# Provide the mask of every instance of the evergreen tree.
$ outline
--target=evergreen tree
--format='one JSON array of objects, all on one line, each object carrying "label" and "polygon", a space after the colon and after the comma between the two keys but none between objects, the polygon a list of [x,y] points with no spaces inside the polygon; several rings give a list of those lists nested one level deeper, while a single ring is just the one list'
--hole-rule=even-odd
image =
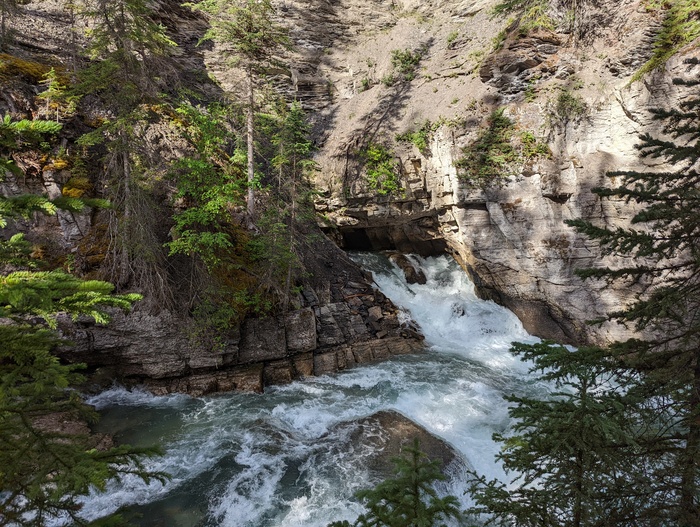
[{"label": "evergreen tree", "polygon": [[[645,133],[637,147],[643,157],[663,160],[662,168],[652,171],[614,171],[607,175],[621,179],[618,187],[594,189],[601,198],[619,198],[640,204],[643,209],[632,218],[632,228],[611,229],[580,220],[568,222],[577,230],[598,241],[606,254],[633,258],[631,265],[582,271],[584,277],[646,285],[646,292],[630,306],[610,315],[612,319],[633,326],[645,335],[645,339],[634,339],[614,344],[610,352],[623,358],[630,369],[639,373],[641,380],[635,391],[644,395],[654,418],[640,444],[658,460],[651,475],[649,499],[657,504],[660,520],[687,526],[700,525],[700,175],[697,170],[700,159],[700,97],[696,96],[680,102],[678,109],[658,109],[653,111],[654,119],[664,123],[661,138]],[[700,81],[674,81],[692,88],[700,86]]]},{"label": "evergreen tree", "polygon": [[[127,310],[140,297],[136,295],[112,295],[112,284],[98,281],[84,281],[61,271],[29,271],[37,264],[29,259],[29,246],[20,234],[0,243],[0,265],[28,269],[0,275],[0,427],[0,525],[44,526],[50,518],[69,517],[78,525],[86,524],[79,516],[79,497],[95,489],[103,489],[110,479],[126,474],[135,474],[148,481],[153,477],[163,480],[166,475],[145,471],[142,457],[156,455],[157,449],[137,449],[126,446],[98,449],[96,440],[83,432],[64,430],[59,424],[93,421],[96,417],[94,410],[83,403],[78,394],[70,388],[83,380],[78,373],[80,366],[62,364],[52,352],[57,346],[65,344],[56,331],[58,313],[73,317],[89,316],[99,323],[107,323],[109,318],[104,309],[109,306]],[[29,213],[34,207],[34,199],[14,200],[13,207],[0,207],[0,223],[4,225],[8,216]],[[40,207],[45,213],[55,212],[55,208]]]},{"label": "evergreen tree", "polygon": [[84,0],[77,11],[89,22],[87,53],[91,61],[78,75],[78,84],[73,90],[76,95],[99,94],[107,107],[110,116],[100,127],[78,140],[81,146],[88,148],[103,144],[107,148],[103,162],[103,185],[112,204],[108,226],[109,246],[104,266],[105,277],[120,289],[131,287],[143,292],[150,307],[158,310],[173,304],[166,268],[166,256],[156,232],[158,224],[158,206],[151,191],[150,174],[160,168],[161,160],[152,150],[152,142],[146,139],[151,121],[159,119],[160,93],[170,86],[172,69],[170,53],[175,44],[167,35],[164,27],[154,21],[152,9],[146,0]]},{"label": "evergreen tree", "polygon": [[86,32],[87,42],[86,53],[91,62],[79,75],[80,81],[76,91],[81,94],[100,92],[112,108],[116,108],[118,115],[123,116],[142,103],[154,101],[162,89],[168,86],[173,69],[169,57],[171,49],[177,45],[168,37],[163,26],[154,22],[152,9],[146,0],[77,0],[69,3],[71,10],[75,9],[90,25]]},{"label": "evergreen tree", "polygon": [[506,398],[511,404],[509,414],[516,422],[507,435],[497,434],[493,437],[504,445],[497,457],[507,472],[516,475],[509,484],[496,480],[487,480],[473,472],[469,491],[477,504],[469,511],[474,514],[489,514],[490,523],[506,526],[515,525],[522,527],[590,527],[602,525],[635,525],[637,501],[634,484],[627,479],[645,466],[631,438],[640,425],[639,417],[628,411],[634,401],[626,391],[635,380],[628,378],[628,373],[605,349],[585,348],[574,351],[547,343],[533,345],[515,344],[511,352],[534,364],[530,372],[540,372],[540,380],[553,383],[557,389],[547,400],[512,396]]},{"label": "evergreen tree", "polygon": [[277,172],[276,205],[274,212],[281,232],[278,240],[276,231],[272,233],[274,237],[264,257],[272,264],[271,268],[276,269],[283,274],[282,310],[287,311],[294,272],[300,267],[298,223],[302,222],[312,208],[308,198],[310,189],[308,183],[309,174],[318,168],[312,157],[315,148],[309,137],[310,129],[300,104],[295,101],[290,107],[284,106],[278,111],[277,128],[272,137],[272,145],[274,152],[271,162],[272,168]]},{"label": "evergreen tree", "polygon": [[264,77],[266,71],[274,62],[274,56],[290,44],[285,31],[274,19],[275,11],[270,0],[204,0],[196,4],[186,4],[194,9],[202,11],[210,15],[211,27],[204,37],[219,43],[230,50],[232,64],[241,67],[245,73],[247,86],[245,104],[246,116],[247,168],[248,186],[247,207],[250,223],[255,217],[255,169],[254,162],[256,91],[256,83]]},{"label": "evergreen tree", "polygon": [[[372,489],[359,491],[356,495],[367,507],[368,512],[362,515],[353,523],[352,527],[443,527],[442,521],[461,518],[457,499],[453,496],[439,497],[434,488],[434,483],[445,479],[436,461],[430,461],[420,449],[418,440],[414,440],[412,446],[404,448],[403,456],[393,459],[396,466],[394,477],[385,480]],[[330,523],[328,527],[351,527],[348,521]]]},{"label": "evergreen tree", "polygon": [[[644,133],[638,146],[641,156],[663,160],[654,171],[614,171],[607,174],[620,182],[615,187],[593,189],[602,198],[615,198],[637,203],[641,210],[631,219],[631,227],[613,229],[577,219],[567,223],[599,243],[604,254],[623,257],[630,264],[582,270],[584,278],[631,283],[645,288],[636,302],[610,315],[610,319],[636,328],[644,337],[611,344],[606,350],[584,349],[573,352],[549,344],[515,346],[514,351],[533,361],[545,378],[567,388],[546,401],[512,397],[511,415],[519,420],[509,438],[497,438],[505,444],[500,456],[507,470],[519,472],[514,490],[497,481],[488,482],[476,475],[472,487],[477,505],[472,512],[489,513],[495,523],[539,526],[645,526],[676,525],[686,527],[700,526],[700,176],[697,165],[700,160],[700,98],[696,96],[682,101],[677,109],[655,109],[654,118],[664,124],[661,137]],[[700,85],[700,81],[684,82],[691,88]]]}]

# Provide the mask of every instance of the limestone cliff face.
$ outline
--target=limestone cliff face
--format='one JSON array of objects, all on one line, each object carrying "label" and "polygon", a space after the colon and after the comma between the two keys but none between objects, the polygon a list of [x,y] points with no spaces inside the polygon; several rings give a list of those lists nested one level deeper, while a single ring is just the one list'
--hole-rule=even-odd
[{"label": "limestone cliff face", "polygon": [[[316,108],[321,170],[316,183],[323,196],[316,205],[328,229],[343,247],[402,250],[430,254],[446,250],[454,254],[473,277],[481,294],[513,309],[533,334],[568,342],[602,342],[631,335],[619,325],[590,326],[586,322],[621,307],[639,293],[639,287],[612,288],[603,283],[583,282],[573,273],[577,268],[606,265],[615,261],[602,258],[597,246],[564,225],[564,220],[582,217],[601,225],[625,226],[634,212],[634,204],[598,200],[590,189],[609,184],[606,171],[643,167],[634,146],[640,133],[656,130],[648,109],[671,104],[687,95],[670,81],[675,77],[698,75],[698,68],[683,61],[694,53],[689,49],[670,60],[664,69],[632,83],[632,75],[648,58],[657,21],[640,0],[608,1],[582,10],[567,34],[540,30],[523,37],[508,29],[509,21],[492,17],[493,1],[440,2],[394,2],[391,7],[377,1],[370,10],[366,1],[346,0],[328,13],[328,25],[345,28],[329,41],[323,40],[325,20],[320,9],[317,33],[304,37],[306,48],[333,43],[315,63],[314,76],[330,85],[331,95],[310,97],[309,106]],[[455,162],[463,147],[473,142],[494,108],[499,108],[523,130],[545,139],[552,153],[513,168],[503,188],[474,189],[458,176]],[[398,165],[403,192],[381,197],[368,186],[360,151],[369,143],[380,143],[390,148]],[[391,84],[385,80],[398,69],[391,62],[391,50],[419,50],[422,55],[413,80]],[[433,124],[428,149],[397,141],[396,135],[419,129],[427,121]],[[562,92],[576,103],[572,109],[556,105]],[[495,51],[491,39],[501,30],[506,30],[499,49]]]}]

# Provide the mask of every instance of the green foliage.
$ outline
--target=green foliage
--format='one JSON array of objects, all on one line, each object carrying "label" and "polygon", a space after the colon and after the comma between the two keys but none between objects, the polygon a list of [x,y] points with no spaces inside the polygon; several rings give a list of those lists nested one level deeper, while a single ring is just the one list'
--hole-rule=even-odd
[{"label": "green foliage", "polygon": [[[14,153],[38,148],[43,143],[52,139],[62,129],[62,125],[54,121],[32,120],[23,119],[18,121],[13,121],[10,115],[5,115],[0,122],[0,182],[4,181],[7,172],[17,176],[21,175],[22,171],[8,157]],[[84,209],[86,202],[62,197],[52,200],[44,196],[29,194],[9,197],[0,196],[0,228],[5,227],[7,223],[7,218],[23,216],[28,219],[35,212],[41,212],[51,215],[55,214],[59,208],[78,211]]]},{"label": "green foliage", "polygon": [[581,119],[588,113],[588,106],[581,96],[574,93],[569,88],[565,88],[560,90],[555,103],[554,110],[559,120],[564,123]]},{"label": "green foliage", "polygon": [[548,13],[549,7],[547,2],[544,1],[535,3],[527,9],[520,20],[518,30],[520,35],[525,36],[538,30],[544,30],[553,31],[557,29],[557,24]]},{"label": "green foliage", "polygon": [[510,20],[506,28],[501,29],[496,35],[497,36],[493,37],[491,42],[493,50],[496,51],[500,50],[503,46],[507,38],[508,34],[508,28],[512,23]]},{"label": "green foliage", "polygon": [[246,113],[247,181],[248,186],[247,201],[248,227],[254,227],[255,211],[255,193],[256,183],[254,158],[256,94],[257,87],[265,78],[268,68],[277,64],[276,55],[290,47],[290,42],[285,28],[275,22],[275,9],[270,0],[204,0],[196,4],[185,4],[193,9],[203,11],[211,16],[211,26],[202,40],[213,40],[222,44],[226,49],[230,49],[230,60],[232,65],[239,65],[244,69],[247,79],[247,89],[245,105]]},{"label": "green foliage", "polygon": [[[78,367],[61,364],[50,350],[61,343],[54,331],[23,322],[0,326],[0,337],[3,343],[0,353],[0,468],[0,487],[5,492],[0,497],[3,513],[1,519],[13,524],[41,526],[51,517],[63,514],[78,520],[80,506],[77,499],[95,489],[103,491],[108,480],[127,474],[136,474],[147,482],[152,478],[163,480],[166,475],[147,472],[142,463],[143,457],[157,455],[158,449],[135,449],[128,446],[121,446],[103,450],[95,449],[96,442],[84,432],[62,432],[59,424],[95,420],[95,412],[81,402],[77,394],[67,388],[83,380],[77,372]],[[50,284],[43,277],[37,276],[32,279],[44,286]],[[112,302],[97,288],[94,293],[107,303]],[[0,293],[4,296],[5,285],[1,284]],[[72,316],[78,316],[80,311],[72,311]],[[60,292],[51,293],[60,299]]]},{"label": "green foliage", "polygon": [[19,233],[12,236],[7,240],[0,239],[0,262],[13,267],[22,267],[30,264],[34,267],[36,267],[35,263],[30,261],[29,257],[32,251],[31,245],[25,239],[23,233]]},{"label": "green foliage", "polygon": [[523,131],[520,135],[520,140],[522,148],[522,155],[527,160],[539,157],[551,157],[551,152],[547,144],[538,138],[530,131]]},{"label": "green foliage", "polygon": [[451,48],[459,36],[459,32],[456,30],[450,33],[447,38],[447,48]]},{"label": "green foliage", "polygon": [[[697,170],[700,135],[697,113],[700,108],[700,97],[685,98],[675,109],[653,111],[654,118],[664,124],[661,137],[644,134],[638,147],[642,157],[658,159],[653,171],[609,171],[614,187],[593,189],[600,198],[635,204],[638,209],[629,227],[610,228],[582,220],[567,221],[574,229],[599,243],[603,254],[623,257],[616,266],[583,269],[580,276],[622,286],[649,284],[634,302],[608,315],[608,319],[639,330],[642,337],[613,343],[605,349],[583,349],[573,352],[550,344],[516,345],[513,352],[534,363],[543,380],[554,382],[558,389],[548,401],[511,397],[511,416],[518,420],[509,436],[496,438],[505,444],[499,456],[507,470],[518,472],[513,489],[475,475],[471,486],[478,506],[471,512],[492,514],[495,524],[546,527],[641,526],[678,525],[693,527],[700,525],[700,355],[698,346],[700,301],[700,175]],[[675,81],[695,88],[700,83]]]},{"label": "green foliage", "polygon": [[640,80],[643,75],[664,65],[669,58],[685,45],[696,39],[700,34],[700,0],[675,0],[671,1],[647,1],[648,8],[664,10],[664,18],[661,28],[654,41],[652,57],[647,61],[633,77],[632,81]]},{"label": "green foliage", "polygon": [[206,32],[203,40],[210,40],[225,43],[230,50],[232,62],[237,65],[242,62],[242,66],[262,75],[278,51],[290,47],[290,42],[286,31],[274,21],[275,9],[270,0],[204,0],[197,3],[189,3],[183,4],[195,10],[200,11],[210,15],[211,28]]},{"label": "green foliage", "polygon": [[34,120],[23,119],[18,121],[13,121],[11,116],[8,113],[0,122],[0,149],[5,150],[9,149],[13,151],[35,148],[60,132],[62,125],[54,121]]},{"label": "green foliage", "polygon": [[509,176],[517,170],[526,161],[539,156],[547,156],[551,155],[546,144],[540,141],[530,132],[525,131],[518,137],[514,122],[504,114],[504,109],[500,108],[494,111],[490,116],[487,127],[481,131],[473,143],[462,149],[462,155],[455,163],[460,178],[470,187],[483,189],[503,186]]},{"label": "green foliage", "polygon": [[381,196],[388,195],[401,191],[397,163],[395,162],[393,153],[386,147],[377,143],[370,143],[362,152],[365,162],[365,168],[369,187]]},{"label": "green foliage", "polygon": [[63,84],[63,80],[53,67],[44,76],[43,80],[39,83],[46,87],[45,91],[38,93],[37,98],[46,100],[45,115],[48,117],[53,117],[53,112],[55,109],[55,121],[59,123],[61,116],[61,111],[65,114],[70,114],[74,112],[76,107],[76,98],[68,96],[67,87]]},{"label": "green foliage", "polygon": [[53,314],[59,312],[72,313],[76,315],[87,315],[93,317],[97,323],[108,323],[108,318],[103,309],[104,306],[109,306],[128,309],[132,303],[141,298],[140,295],[133,294],[123,295],[109,295],[115,287],[111,284],[93,280],[85,281],[60,271],[41,272],[35,271],[17,271],[0,277],[0,317],[13,318],[22,315],[30,315],[42,317],[52,328],[54,324]]},{"label": "green foliage", "polygon": [[351,525],[348,521],[330,523],[328,527],[437,527],[447,520],[460,518],[459,503],[454,496],[439,497],[433,484],[446,478],[440,471],[439,462],[429,460],[421,450],[417,438],[412,445],[404,448],[402,457],[392,459],[396,466],[394,476],[383,481],[372,489],[359,491],[356,495],[369,511],[361,516]]},{"label": "green foliage", "polygon": [[637,402],[627,391],[631,380],[607,351],[597,348],[584,348],[574,351],[545,342],[533,345],[515,344],[511,351],[523,360],[532,362],[531,373],[540,372],[540,380],[553,383],[557,390],[546,400],[511,396],[506,398],[511,404],[509,414],[516,422],[507,435],[495,434],[494,439],[504,445],[497,457],[507,472],[516,474],[509,486],[498,480],[489,481],[472,472],[469,491],[477,504],[468,512],[475,514],[488,514],[495,525],[533,527],[621,525],[636,508],[634,497],[621,495],[621,483],[625,477],[645,468],[644,461],[624,454],[636,452],[633,435],[640,422],[628,408]]},{"label": "green foliage", "polygon": [[398,75],[400,80],[410,81],[415,78],[415,73],[423,55],[423,50],[396,49],[391,51],[391,63]]},{"label": "green foliage", "polygon": [[279,106],[276,115],[275,131],[272,135],[271,145],[275,152],[272,162],[272,167],[277,174],[277,188],[271,192],[271,205],[266,212],[265,222],[269,225],[262,240],[262,252],[258,254],[258,258],[266,262],[268,267],[266,275],[271,283],[279,283],[282,311],[287,310],[294,285],[294,279],[302,270],[300,255],[304,241],[299,232],[306,221],[314,221],[314,208],[311,200],[310,177],[319,167],[313,159],[315,148],[310,138],[310,127],[301,106],[297,101],[290,106]]},{"label": "green foliage", "polygon": [[426,154],[429,149],[429,143],[434,127],[427,119],[416,131],[409,131],[402,134],[398,134],[396,137],[397,141],[409,142],[415,145],[421,153]]},{"label": "green foliage", "polygon": [[[509,22],[510,30],[517,28],[519,36],[523,37],[538,30],[556,31],[557,30],[572,31],[581,6],[586,0],[505,0],[494,6],[493,13],[496,17],[507,14],[516,14],[517,18],[512,26]],[[564,16],[555,16],[556,11],[564,11]]]},{"label": "green foliage", "polygon": [[[25,271],[10,272],[0,276],[0,317],[5,321],[0,326],[0,474],[0,521],[5,525],[44,525],[52,518],[63,516],[81,525],[79,497],[95,489],[103,490],[110,479],[127,474],[137,475],[147,482],[154,478],[164,481],[165,474],[147,472],[143,464],[144,456],[157,455],[157,449],[135,449],[125,445],[106,449],[98,449],[96,439],[90,437],[84,424],[97,418],[95,412],[84,404],[70,387],[84,380],[77,372],[81,366],[63,364],[52,353],[53,349],[65,343],[55,331],[59,312],[72,317],[90,316],[100,323],[109,322],[105,307],[128,309],[140,295],[112,295],[113,284],[97,281],[84,281],[60,271]],[[0,263],[28,268],[33,266],[28,257],[28,247],[19,234],[0,244]]]},{"label": "green foliage", "polygon": [[386,75],[381,78],[381,82],[388,87],[393,86],[397,81],[397,77],[395,74],[391,73]]},{"label": "green foliage", "polygon": [[[586,278],[599,278],[611,282],[655,284],[630,305],[609,315],[611,319],[647,332],[644,340],[634,339],[613,344],[610,351],[625,360],[626,366],[640,376],[639,386],[634,391],[643,395],[649,415],[644,429],[653,433],[638,440],[646,456],[653,461],[647,477],[647,505],[638,512],[649,517],[652,524],[700,525],[700,467],[697,462],[700,454],[700,357],[697,344],[700,289],[700,259],[697,254],[700,243],[700,176],[697,171],[700,131],[697,119],[700,101],[697,95],[680,103],[677,109],[656,109],[652,116],[664,124],[662,138],[643,133],[638,149],[643,157],[661,160],[658,171],[614,171],[607,174],[618,182],[615,187],[593,189],[600,197],[637,203],[641,210],[632,217],[632,227],[611,229],[579,220],[567,222],[580,232],[598,241],[604,253],[632,258],[632,265],[582,270],[581,275]],[[675,82],[697,88],[698,82]]]},{"label": "green foliage", "polygon": [[75,94],[82,95],[98,92],[105,95],[110,104],[118,108],[120,113],[132,111],[135,106],[148,99],[154,100],[167,83],[167,77],[172,68],[168,57],[172,48],[176,46],[175,42],[167,36],[165,28],[154,21],[153,9],[146,0],[86,0],[81,4],[80,15],[93,22],[86,31],[87,42],[86,53],[91,62],[79,72],[79,81],[74,90]]},{"label": "green foliage", "polygon": [[233,225],[232,210],[244,202],[245,174],[241,156],[236,150],[236,137],[231,133],[229,109],[212,104],[207,110],[184,102],[176,110],[177,118],[173,120],[173,125],[191,146],[193,154],[181,157],[172,164],[171,171],[178,189],[174,197],[175,203],[187,204],[174,215],[173,240],[166,245],[171,255],[180,254],[199,257],[210,271],[222,262],[222,254],[232,247],[231,230]]}]

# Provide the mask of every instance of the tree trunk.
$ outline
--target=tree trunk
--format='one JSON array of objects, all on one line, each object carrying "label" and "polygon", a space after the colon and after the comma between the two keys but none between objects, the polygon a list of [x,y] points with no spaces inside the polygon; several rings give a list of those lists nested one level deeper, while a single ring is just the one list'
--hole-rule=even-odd
[{"label": "tree trunk", "polygon": [[253,224],[255,209],[254,172],[254,88],[252,68],[249,66],[247,71],[248,83],[247,121],[247,180],[248,184],[247,203],[247,210],[249,222]]},{"label": "tree trunk", "polygon": [[700,461],[698,457],[700,453],[700,349],[695,354],[695,362],[692,380],[690,387],[691,391],[688,402],[688,426],[687,439],[682,464],[684,468],[681,481],[680,512],[680,524],[688,527],[695,526],[700,526],[700,507],[697,482],[699,475]]},{"label": "tree trunk", "polygon": [[131,176],[129,155],[126,151],[122,153],[124,196],[124,207],[122,225],[117,228],[122,231],[117,233],[120,245],[121,245],[119,283],[122,287],[127,285],[130,280],[131,276],[130,253],[128,240],[131,227],[132,216],[131,211]]},{"label": "tree trunk", "polygon": [[6,18],[7,14],[6,9],[3,2],[0,6],[0,51],[5,51],[6,43]]},{"label": "tree trunk", "polygon": [[293,153],[293,164],[291,174],[291,210],[289,228],[289,242],[290,260],[288,263],[285,287],[285,295],[283,309],[285,313],[288,310],[290,295],[295,249],[294,251],[295,239],[296,203],[296,172],[297,168],[296,163],[296,155]]}]

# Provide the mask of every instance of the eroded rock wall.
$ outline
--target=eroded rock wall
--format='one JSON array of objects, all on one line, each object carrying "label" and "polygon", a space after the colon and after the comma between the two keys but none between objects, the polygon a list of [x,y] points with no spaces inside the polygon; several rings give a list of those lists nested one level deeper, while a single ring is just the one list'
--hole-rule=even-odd
[{"label": "eroded rock wall", "polygon": [[383,294],[374,288],[372,280],[329,241],[318,241],[318,254],[307,255],[307,265],[317,267],[312,283],[307,283],[299,297],[300,308],[284,315],[246,319],[240,327],[220,335],[218,348],[212,350],[199,339],[187,320],[164,311],[155,316],[139,309],[127,315],[116,311],[109,325],[103,326],[86,321],[61,320],[60,330],[72,345],[63,350],[62,357],[73,362],[83,362],[96,371],[92,378],[96,382],[117,380],[128,385],[143,385],[155,393],[183,392],[195,395],[234,390],[260,392],[268,385],[288,383],[296,379],[333,373],[360,364],[383,360],[396,355],[423,351],[422,338],[412,324],[399,321],[398,310]]},{"label": "eroded rock wall", "polygon": [[[336,100],[319,113],[320,171],[316,183],[322,195],[317,204],[326,226],[342,246],[434,253],[447,248],[470,273],[481,295],[495,300],[514,310],[529,331],[540,336],[573,343],[604,342],[633,335],[627,328],[611,323],[591,327],[587,322],[624,306],[642,291],[641,284],[613,286],[595,281],[584,282],[575,275],[576,269],[614,264],[617,260],[602,257],[597,244],[580,236],[563,221],[582,217],[602,226],[626,226],[635,211],[635,204],[597,198],[590,189],[611,184],[606,171],[649,168],[634,147],[641,132],[659,133],[658,124],[651,120],[650,108],[672,105],[689,94],[671,82],[674,77],[697,76],[697,67],[685,61],[698,55],[691,45],[672,59],[664,68],[636,81],[632,76],[649,57],[659,20],[641,1],[627,0],[585,4],[569,31],[538,30],[525,36],[509,30],[509,21],[492,16],[491,9],[497,2],[466,2],[459,5],[437,2],[396,3],[392,25],[377,27],[369,19],[364,30],[329,53],[327,60],[338,66],[327,74],[337,89]],[[547,143],[551,153],[512,168],[502,187],[473,188],[467,184],[455,166],[463,147],[473,143],[497,107],[516,124],[515,133],[529,132]],[[369,143],[381,143],[392,150],[404,191],[381,197],[368,184],[361,151]],[[420,49],[423,54],[414,79],[390,85],[383,81],[392,71],[391,50]],[[397,135],[419,129],[428,120],[431,125],[429,147],[421,149],[397,139]],[[573,107],[558,106],[561,94],[571,98]],[[501,30],[505,30],[497,45],[490,40]]]}]

